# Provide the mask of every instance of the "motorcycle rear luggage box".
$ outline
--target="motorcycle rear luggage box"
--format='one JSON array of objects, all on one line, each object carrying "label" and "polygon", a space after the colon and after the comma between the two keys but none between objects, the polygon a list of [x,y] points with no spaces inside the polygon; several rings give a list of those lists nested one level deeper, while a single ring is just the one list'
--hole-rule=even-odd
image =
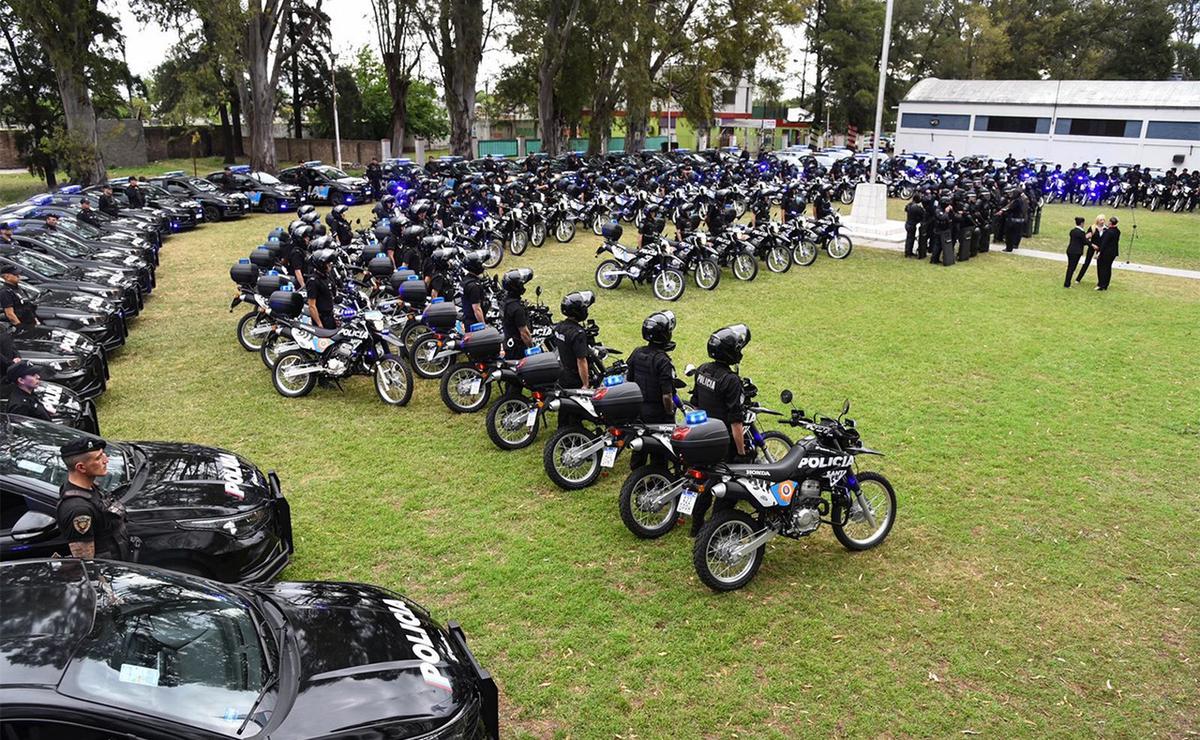
[{"label": "motorcycle rear luggage box", "polygon": [[287,276],[280,274],[264,274],[258,278],[256,289],[259,295],[269,298],[274,292],[279,290],[284,285],[289,285],[293,282]]},{"label": "motorcycle rear luggage box", "polygon": [[442,302],[428,305],[421,317],[421,322],[432,329],[444,331],[452,329],[459,318],[458,308],[453,303]]},{"label": "motorcycle rear luggage box", "polygon": [[269,306],[271,310],[289,318],[295,318],[299,316],[304,307],[304,298],[299,292],[290,290],[277,290],[270,295],[269,300]]},{"label": "motorcycle rear luggage box", "polygon": [[544,352],[522,358],[517,365],[516,372],[524,386],[532,389],[549,388],[557,383],[561,370],[558,354],[554,352]]},{"label": "motorcycle rear luggage box", "polygon": [[398,292],[401,284],[411,276],[415,276],[417,274],[413,271],[405,268],[396,268],[389,279],[392,288]]},{"label": "motorcycle rear luggage box", "polygon": [[271,250],[260,247],[253,250],[250,255],[250,259],[251,263],[260,268],[265,270],[273,267],[276,260],[274,253]]},{"label": "motorcycle rear luggage box", "polygon": [[407,303],[419,309],[424,308],[428,300],[428,289],[424,281],[418,278],[400,282],[398,292],[401,299]]},{"label": "motorcycle rear luggage box", "polygon": [[503,339],[500,331],[493,327],[489,326],[482,329],[467,333],[461,341],[461,347],[470,359],[476,361],[490,360],[499,356]]},{"label": "motorcycle rear luggage box", "polygon": [[240,286],[244,286],[248,287],[255,286],[260,274],[259,268],[254,264],[247,262],[236,262],[230,269],[230,276],[233,281]]},{"label": "motorcycle rear luggage box", "polygon": [[395,269],[390,258],[385,255],[373,257],[368,263],[367,268],[371,275],[381,279],[390,276]]},{"label": "motorcycle rear luggage box", "polygon": [[602,387],[593,393],[593,403],[597,412],[606,423],[613,424],[624,424],[638,420],[643,400],[643,396],[639,386],[632,382],[624,382],[616,385]]},{"label": "motorcycle rear luggage box", "polygon": [[672,436],[672,444],[684,463],[690,465],[710,465],[725,460],[730,446],[730,437],[726,424],[718,419],[710,419],[695,425],[677,427]]}]

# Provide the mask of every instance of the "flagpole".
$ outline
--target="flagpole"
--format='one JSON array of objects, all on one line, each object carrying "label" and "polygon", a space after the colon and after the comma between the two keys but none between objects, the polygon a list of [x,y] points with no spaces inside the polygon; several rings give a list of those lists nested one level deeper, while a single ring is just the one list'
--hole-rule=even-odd
[{"label": "flagpole", "polygon": [[893,0],[886,0],[884,32],[877,93],[877,101],[873,139],[873,150],[871,159],[870,182],[874,185],[877,181],[877,166],[880,144],[880,131],[882,127],[883,119],[884,94],[886,81],[893,11]]}]

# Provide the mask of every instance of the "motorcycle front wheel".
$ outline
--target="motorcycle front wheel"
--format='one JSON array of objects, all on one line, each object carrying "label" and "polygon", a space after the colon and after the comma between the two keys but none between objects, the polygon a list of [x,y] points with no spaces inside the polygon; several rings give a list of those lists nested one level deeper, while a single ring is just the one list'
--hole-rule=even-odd
[{"label": "motorcycle front wheel", "polygon": [[406,406],[411,399],[413,391],[413,374],[407,363],[397,356],[387,354],[375,365],[374,378],[375,388],[380,399],[387,404],[397,406]]},{"label": "motorcycle front wheel", "polygon": [[500,240],[496,239],[492,239],[486,246],[487,256],[483,263],[485,268],[490,269],[494,269],[501,263],[504,253],[504,246]]},{"label": "motorcycle front wheel", "polygon": [[675,527],[677,519],[676,509],[679,497],[677,493],[664,501],[656,503],[657,499],[676,483],[663,467],[655,465],[637,468],[625,480],[619,496],[619,509],[621,518],[626,527],[637,537],[643,539],[654,539],[664,536]]},{"label": "motorcycle front wheel", "polygon": [[546,443],[543,452],[543,463],[546,474],[559,488],[570,491],[583,489],[593,484],[599,476],[601,468],[600,463],[601,451],[597,451],[588,456],[578,460],[568,460],[571,451],[585,446],[593,442],[594,436],[580,426],[574,425],[559,429]]},{"label": "motorcycle front wheel", "polygon": [[440,377],[450,365],[453,358],[450,356],[434,359],[439,350],[437,338],[431,334],[427,334],[417,342],[412,352],[413,368],[418,376],[425,379],[432,379]]},{"label": "motorcycle front wheel", "polygon": [[470,363],[457,363],[441,376],[440,392],[443,403],[454,413],[472,413],[481,409],[489,400],[491,392],[491,385],[483,374]]},{"label": "motorcycle front wheel", "polygon": [[673,269],[666,269],[659,272],[655,277],[653,283],[653,292],[658,299],[666,301],[676,301],[681,297],[686,287],[686,282],[682,273]]},{"label": "motorcycle front wheel", "polygon": [[486,427],[489,438],[499,449],[507,451],[522,449],[532,444],[538,433],[538,426],[536,422],[531,426],[528,422],[530,410],[534,408],[527,397],[520,396],[510,396],[499,399],[489,407],[486,419]]},{"label": "motorcycle front wheel", "polygon": [[574,221],[565,218],[556,225],[554,233],[555,239],[560,243],[565,243],[569,242],[574,238],[576,231],[576,225]]},{"label": "motorcycle front wheel", "polygon": [[[893,487],[884,476],[873,472],[861,472],[856,475],[860,491],[852,492],[849,513],[843,514],[844,502],[835,494],[831,527],[836,538],[847,550],[860,551],[870,549],[882,543],[889,533],[895,521],[896,511],[896,498]],[[846,524],[841,523],[844,515]]]},{"label": "motorcycle front wheel", "polygon": [[273,373],[273,384],[280,395],[290,398],[298,398],[308,395],[316,386],[318,373],[312,372],[297,372],[319,361],[308,351],[300,350],[292,350],[281,355],[275,365]]},{"label": "motorcycle front wheel", "polygon": [[509,250],[515,256],[519,256],[525,253],[528,246],[528,235],[523,231],[517,230],[510,236],[509,243]]},{"label": "motorcycle front wheel", "polygon": [[815,243],[803,240],[792,249],[792,261],[799,266],[811,266],[817,257],[817,249]]},{"label": "motorcycle front wheel", "polygon": [[614,260],[604,260],[597,266],[595,274],[595,281],[598,287],[605,289],[615,289],[620,285],[624,275],[614,274],[621,270],[620,264]]},{"label": "motorcycle front wheel", "polygon": [[840,202],[845,205],[850,205],[853,203],[855,194],[853,189],[848,188],[844,188],[839,195]]},{"label": "motorcycle front wheel", "polygon": [[546,227],[544,223],[539,222],[534,224],[530,228],[530,243],[535,247],[541,247],[544,245],[546,238]]},{"label": "motorcycle front wheel", "polygon": [[762,527],[747,513],[734,509],[726,509],[713,515],[710,521],[703,526],[696,538],[693,549],[693,563],[699,579],[712,590],[722,592],[740,589],[753,579],[762,563],[765,551],[765,544],[740,555],[734,554],[736,549],[751,540]]},{"label": "motorcycle front wheel", "polygon": [[791,267],[792,260],[788,250],[783,247],[777,246],[770,248],[766,255],[766,265],[770,271],[777,274],[786,273]]},{"label": "motorcycle front wheel", "polygon": [[847,236],[839,234],[826,244],[826,251],[831,258],[839,260],[844,259],[849,256],[852,250],[852,240]]},{"label": "motorcycle front wheel", "polygon": [[609,221],[602,215],[598,214],[592,218],[591,228],[592,233],[597,236],[602,236],[604,225]]},{"label": "motorcycle front wheel", "polygon": [[793,445],[792,440],[785,434],[779,431],[771,430],[762,434],[763,441],[756,456],[760,462],[771,463],[781,460],[791,449]]},{"label": "motorcycle front wheel", "polygon": [[757,262],[753,255],[743,253],[736,256],[733,261],[732,266],[732,272],[737,279],[744,281],[753,281],[757,275],[759,270]]},{"label": "motorcycle front wheel", "polygon": [[713,260],[700,260],[696,265],[694,272],[694,281],[697,287],[706,290],[713,290],[718,286],[721,276],[721,270],[719,265]]}]

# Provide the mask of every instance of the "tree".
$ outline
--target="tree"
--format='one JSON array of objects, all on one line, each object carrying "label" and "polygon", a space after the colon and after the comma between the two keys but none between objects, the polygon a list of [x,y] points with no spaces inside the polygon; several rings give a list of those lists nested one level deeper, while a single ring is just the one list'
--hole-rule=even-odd
[{"label": "tree", "polygon": [[93,183],[105,180],[108,174],[97,136],[97,119],[89,82],[89,72],[98,64],[94,49],[98,37],[112,39],[119,37],[115,19],[99,9],[97,0],[9,0],[9,7],[22,26],[35,37],[43,48],[54,71],[66,126],[66,136],[73,140],[72,149],[91,152],[90,166],[76,160],[74,176],[81,182]]},{"label": "tree", "polygon": [[303,138],[304,111],[326,103],[328,99],[332,60],[330,56],[331,45],[330,18],[322,9],[322,0],[316,0],[312,6],[299,2],[291,11],[285,24],[289,43],[295,50],[286,66],[285,77],[291,88],[291,119],[294,138]]},{"label": "tree", "polygon": [[565,142],[562,135],[562,115],[556,104],[555,88],[558,76],[565,62],[567,47],[580,5],[580,0],[541,0],[535,4],[544,20],[537,73],[538,83],[537,110],[543,150],[551,156],[556,156],[562,152]]},{"label": "tree", "polygon": [[468,157],[473,155],[472,139],[477,76],[484,46],[491,30],[491,7],[485,27],[484,0],[424,0],[417,13],[417,18],[431,52],[437,61],[443,83],[446,105],[449,115],[451,152],[456,155]]},{"label": "tree", "polygon": [[31,172],[45,179],[48,190],[57,187],[56,161],[47,149],[48,139],[56,123],[61,121],[62,111],[57,94],[55,75],[43,48],[26,34],[14,32],[15,21],[10,11],[0,7],[0,34],[3,38],[3,51],[0,55],[0,96],[4,101],[0,106],[0,118],[28,127],[19,138],[18,145]]},{"label": "tree", "polygon": [[407,103],[410,89],[414,81],[414,72],[420,60],[420,53],[424,45],[418,34],[418,0],[371,0],[378,45],[386,76],[390,105],[390,128],[391,150],[397,155],[402,152],[407,131],[408,119]]}]

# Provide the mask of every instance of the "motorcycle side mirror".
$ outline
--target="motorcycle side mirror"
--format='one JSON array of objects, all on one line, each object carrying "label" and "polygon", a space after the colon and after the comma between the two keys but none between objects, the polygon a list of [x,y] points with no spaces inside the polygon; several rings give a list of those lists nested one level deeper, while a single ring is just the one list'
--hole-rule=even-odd
[{"label": "motorcycle side mirror", "polygon": [[782,404],[789,405],[793,402],[793,393],[789,390],[784,389],[781,393],[780,398]]},{"label": "motorcycle side mirror", "polygon": [[673,379],[673,384],[676,389],[682,389],[686,388],[686,382],[678,378]]},{"label": "motorcycle side mirror", "polygon": [[57,526],[54,518],[42,512],[28,511],[18,519],[12,530],[12,538],[17,541],[29,541],[42,538],[51,535]]},{"label": "motorcycle side mirror", "polygon": [[849,412],[850,408],[850,403],[848,399],[845,399],[842,409],[841,414],[843,417]]},{"label": "motorcycle side mirror", "polygon": [[542,288],[540,285],[536,287],[535,291],[535,295],[539,298],[541,297],[542,293]]},{"label": "motorcycle side mirror", "polygon": [[692,376],[695,372],[697,368],[694,364],[689,364],[685,365],[684,372],[685,376]]}]

